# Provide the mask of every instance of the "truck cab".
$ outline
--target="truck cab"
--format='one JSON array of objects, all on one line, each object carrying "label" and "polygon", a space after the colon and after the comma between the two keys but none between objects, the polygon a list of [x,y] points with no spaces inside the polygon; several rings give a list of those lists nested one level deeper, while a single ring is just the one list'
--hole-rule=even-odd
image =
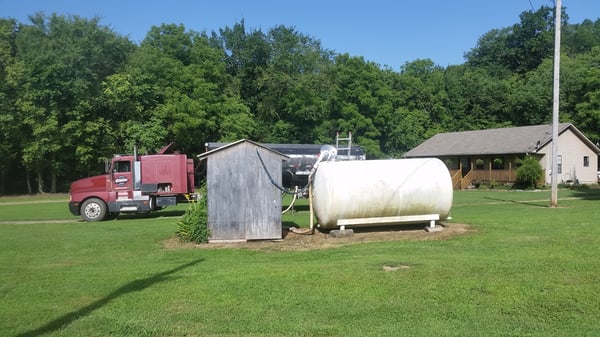
[{"label": "truck cab", "polygon": [[141,213],[153,211],[184,201],[195,199],[194,188],[194,161],[181,154],[166,154],[164,150],[155,155],[116,155],[107,166],[106,174],[81,179],[71,183],[69,209],[72,214],[79,215],[86,221],[99,221],[110,215],[115,215],[126,212],[135,213]]}]

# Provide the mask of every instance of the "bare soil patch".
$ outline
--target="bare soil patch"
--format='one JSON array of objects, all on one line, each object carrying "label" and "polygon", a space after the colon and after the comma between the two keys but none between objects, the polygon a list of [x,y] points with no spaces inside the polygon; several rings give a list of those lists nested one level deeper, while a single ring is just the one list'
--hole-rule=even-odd
[{"label": "bare soil patch", "polygon": [[[176,236],[167,240],[163,243],[167,249],[182,249],[186,248],[201,249],[250,249],[272,251],[305,250],[325,249],[360,243],[411,240],[445,240],[474,231],[468,225],[453,223],[443,225],[443,230],[435,232],[428,232],[424,230],[424,225],[405,225],[382,227],[353,228],[354,232],[351,236],[334,238],[327,232],[317,231],[301,234],[285,228],[282,240],[263,240],[242,242],[197,244],[181,242]],[[307,231],[307,229],[302,229],[298,231]]]}]

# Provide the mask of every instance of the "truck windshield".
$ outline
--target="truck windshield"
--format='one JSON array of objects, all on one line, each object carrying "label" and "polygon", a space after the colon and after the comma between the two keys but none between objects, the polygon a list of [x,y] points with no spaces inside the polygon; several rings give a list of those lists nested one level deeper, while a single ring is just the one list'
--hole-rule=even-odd
[{"label": "truck windshield", "polygon": [[113,164],[112,171],[115,172],[130,172],[131,170],[131,166],[129,161],[114,161]]}]

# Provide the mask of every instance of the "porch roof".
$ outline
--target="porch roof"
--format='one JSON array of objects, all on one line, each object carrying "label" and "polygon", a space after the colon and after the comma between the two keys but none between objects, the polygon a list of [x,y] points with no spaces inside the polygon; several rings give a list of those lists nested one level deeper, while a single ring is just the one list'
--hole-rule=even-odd
[{"label": "porch roof", "polygon": [[[437,134],[406,153],[403,157],[440,157],[444,156],[518,154],[534,153],[552,141],[552,125],[548,125],[540,125],[468,131]],[[568,129],[572,129],[577,136],[597,153],[600,153],[599,149],[576,128],[571,123],[560,123],[558,130],[559,135]]]}]

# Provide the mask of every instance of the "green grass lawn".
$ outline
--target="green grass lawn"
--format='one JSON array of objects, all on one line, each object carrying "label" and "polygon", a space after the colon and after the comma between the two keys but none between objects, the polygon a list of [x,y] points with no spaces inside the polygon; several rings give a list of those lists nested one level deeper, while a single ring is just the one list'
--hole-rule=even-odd
[{"label": "green grass lawn", "polygon": [[[129,217],[97,223],[74,222],[63,202],[34,203],[38,197],[25,199],[30,203],[16,205],[11,199],[0,199],[0,336],[600,336],[600,270],[600,194],[598,190],[577,191],[565,190],[559,192],[559,208],[549,208],[550,192],[482,191],[455,192],[451,223],[468,223],[474,231],[447,240],[403,241],[358,244],[329,249],[297,251],[197,248],[170,248],[164,243],[174,237],[178,210],[144,217]],[[296,213],[284,216],[284,223],[306,226],[308,219],[305,200],[300,201]],[[385,264],[408,266],[392,272],[382,270]],[[41,223],[43,219],[66,219],[62,221]],[[24,219],[41,220],[27,223],[17,222]]]},{"label": "green grass lawn", "polygon": [[73,219],[68,209],[68,204],[69,196],[64,194],[58,195],[51,195],[24,196],[16,197],[0,197],[0,221],[15,220],[23,221],[30,220],[45,220],[68,219]]}]

